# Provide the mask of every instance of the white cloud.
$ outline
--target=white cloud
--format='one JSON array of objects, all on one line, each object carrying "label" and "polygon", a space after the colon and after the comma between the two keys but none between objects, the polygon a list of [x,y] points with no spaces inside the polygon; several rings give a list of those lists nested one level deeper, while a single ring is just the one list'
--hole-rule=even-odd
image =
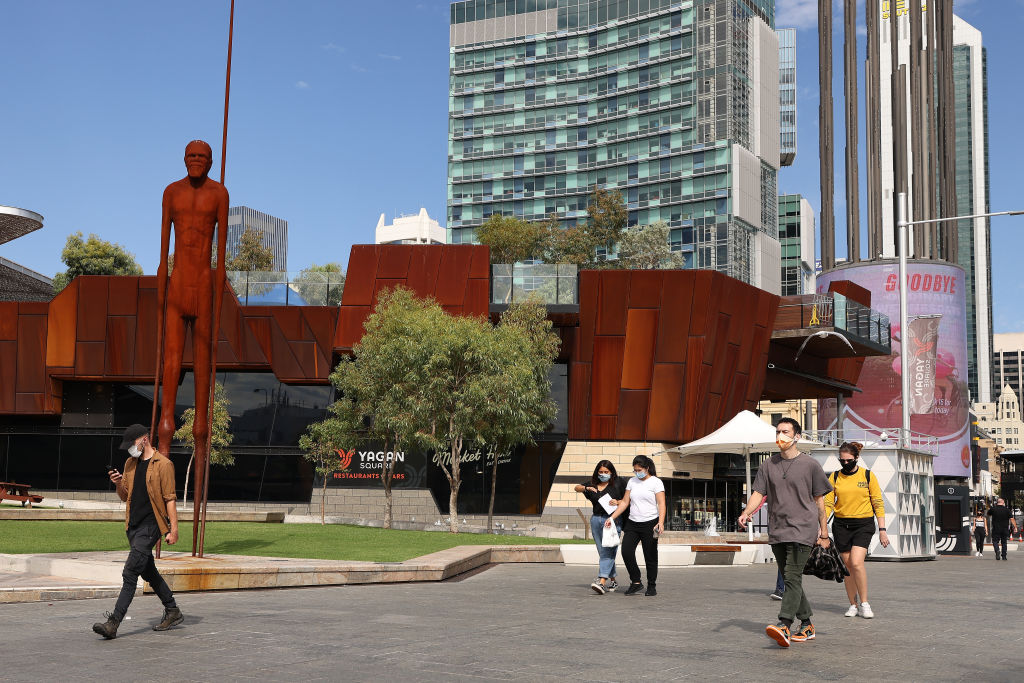
[{"label": "white cloud", "polygon": [[390,60],[394,61],[398,61],[402,59],[402,57],[398,55],[389,54],[385,53],[378,53],[377,56],[382,59]]},{"label": "white cloud", "polygon": [[296,82],[294,87],[297,89],[309,89],[310,85],[307,81],[300,80]]},{"label": "white cloud", "polygon": [[775,26],[779,28],[816,29],[817,25],[817,0],[776,0],[776,17]]},{"label": "white cloud", "polygon": [[345,52],[346,48],[343,46],[338,45],[330,41],[329,43],[322,45],[321,48],[328,51]]}]

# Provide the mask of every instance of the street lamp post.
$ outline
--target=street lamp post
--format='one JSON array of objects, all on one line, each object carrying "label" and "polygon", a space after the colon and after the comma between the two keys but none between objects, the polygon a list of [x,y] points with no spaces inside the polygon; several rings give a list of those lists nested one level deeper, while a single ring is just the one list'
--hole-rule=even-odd
[{"label": "street lamp post", "polygon": [[908,220],[907,195],[901,192],[897,196],[897,204],[896,208],[899,248],[899,293],[901,348],[901,387],[903,447],[910,446],[910,401],[909,362],[906,341],[908,334],[907,285],[907,228],[910,226],[1007,215],[1024,215],[1024,210],[995,212],[913,221]]}]

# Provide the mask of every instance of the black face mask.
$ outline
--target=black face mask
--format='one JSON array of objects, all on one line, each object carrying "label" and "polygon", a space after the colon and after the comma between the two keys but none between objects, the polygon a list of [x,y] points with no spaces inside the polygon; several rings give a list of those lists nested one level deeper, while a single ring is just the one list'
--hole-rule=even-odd
[{"label": "black face mask", "polygon": [[840,463],[842,468],[843,473],[848,475],[853,473],[857,467],[857,460],[851,460],[853,461],[843,462]]}]

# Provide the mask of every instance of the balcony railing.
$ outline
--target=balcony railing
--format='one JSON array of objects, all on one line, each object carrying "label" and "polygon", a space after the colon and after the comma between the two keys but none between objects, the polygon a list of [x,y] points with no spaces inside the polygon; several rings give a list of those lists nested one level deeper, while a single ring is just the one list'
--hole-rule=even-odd
[{"label": "balcony railing", "polygon": [[776,329],[798,329],[831,328],[843,331],[889,350],[891,343],[889,317],[877,311],[850,299],[839,293],[832,292],[825,294],[819,294],[785,297],[780,305],[775,325]]},{"label": "balcony railing", "polygon": [[549,306],[560,305],[578,306],[578,266],[569,264],[495,264],[492,267],[492,304],[507,304],[524,302],[535,297],[542,303]]},{"label": "balcony railing", "polygon": [[306,271],[290,272],[228,271],[227,278],[242,305],[338,306],[341,302],[345,276],[341,273],[330,273]]}]

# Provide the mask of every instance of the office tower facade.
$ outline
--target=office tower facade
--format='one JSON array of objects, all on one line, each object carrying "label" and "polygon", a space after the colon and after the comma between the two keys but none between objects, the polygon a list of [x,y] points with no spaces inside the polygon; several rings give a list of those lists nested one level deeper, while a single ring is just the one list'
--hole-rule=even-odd
[{"label": "office tower facade", "polygon": [[1003,387],[1009,386],[1019,398],[1022,394],[1022,376],[1024,376],[1024,333],[1004,333],[993,335],[994,348],[991,364],[992,374],[991,378],[992,386],[1001,391]]},{"label": "office tower facade", "polygon": [[385,224],[385,213],[381,214],[375,229],[375,244],[446,244],[446,230],[435,220],[430,218],[425,208],[421,208],[417,214],[396,216],[391,225]]},{"label": "office tower facade", "polygon": [[811,294],[815,293],[815,222],[813,209],[808,201],[799,194],[779,195],[779,239],[781,247],[781,294],[785,296]]},{"label": "office tower facade", "polygon": [[780,166],[789,166],[793,164],[797,153],[796,60],[796,29],[777,29],[779,44],[779,93],[780,115]]},{"label": "office tower facade", "polygon": [[673,248],[683,253],[687,267],[717,270],[772,291],[778,291],[779,259],[776,176],[779,163],[778,39],[774,31],[774,0],[696,0],[690,4],[667,0],[465,0],[451,4],[450,53],[448,228],[450,243],[472,242],[475,228],[496,212],[536,221],[555,215],[565,228],[586,220],[588,199],[596,187],[619,191],[627,204],[629,225],[645,225],[661,220],[669,224]]},{"label": "office tower facade", "polygon": [[228,213],[227,258],[232,258],[237,252],[242,236],[247,229],[262,231],[262,244],[273,251],[274,258],[272,270],[276,272],[287,272],[288,232],[288,222],[284,220],[245,206],[230,207]]},{"label": "office tower facade", "polygon": [[[970,215],[990,212],[989,190],[987,93],[987,72],[986,53],[980,31],[954,15],[953,30],[953,81],[955,97],[956,201],[958,215]],[[958,221],[957,263],[965,269],[967,306],[968,376],[972,400],[984,402],[992,401],[994,394],[1002,389],[1002,385],[992,386],[990,361],[993,347],[990,226],[988,217]]]}]

